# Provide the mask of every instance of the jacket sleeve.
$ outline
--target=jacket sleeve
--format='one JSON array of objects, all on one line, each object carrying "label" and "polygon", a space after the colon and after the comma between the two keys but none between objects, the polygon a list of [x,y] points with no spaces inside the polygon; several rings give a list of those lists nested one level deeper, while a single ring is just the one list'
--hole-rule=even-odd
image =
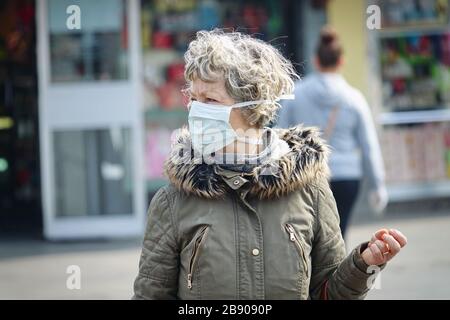
[{"label": "jacket sleeve", "polygon": [[167,193],[163,187],[156,193],[151,202],[148,212],[148,219],[139,264],[139,271],[134,283],[134,294],[132,299],[177,299],[179,260],[179,253],[176,238],[176,230],[172,215],[171,208]]},{"label": "jacket sleeve", "polygon": [[367,247],[368,242],[362,243],[357,247],[348,255],[346,255],[345,245],[341,233],[339,225],[339,217],[334,197],[328,183],[325,179],[317,188],[316,201],[316,218],[314,240],[311,254],[312,264],[312,270],[310,286],[310,295],[311,299],[364,299],[369,290],[369,286],[373,283],[373,271],[377,272],[382,270],[384,266],[370,268],[364,261],[361,256],[361,252]]}]

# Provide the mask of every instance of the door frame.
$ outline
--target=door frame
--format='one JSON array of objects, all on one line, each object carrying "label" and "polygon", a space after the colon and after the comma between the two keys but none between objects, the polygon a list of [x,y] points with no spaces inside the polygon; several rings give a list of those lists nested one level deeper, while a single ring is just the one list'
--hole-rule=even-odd
[{"label": "door frame", "polygon": [[[143,171],[143,118],[141,110],[141,83],[140,70],[141,62],[140,19],[140,0],[126,0],[127,12],[128,48],[127,52],[128,70],[128,78],[124,80],[117,80],[105,82],[61,83],[50,83],[50,60],[48,16],[48,0],[36,0],[37,14],[36,18],[39,104],[39,120],[41,179],[44,237],[51,240],[86,238],[112,238],[136,236],[142,234],[145,211],[145,187]],[[55,171],[53,147],[53,131],[60,129],[76,129],[80,130],[97,129],[106,129],[112,126],[125,126],[131,127],[131,142],[133,146],[133,199],[132,204],[133,212],[127,215],[113,216],[83,216],[58,218],[56,213],[55,196]],[[102,120],[98,116],[98,108],[91,109],[96,100],[99,105],[107,97],[113,98],[120,93],[127,93],[127,106],[114,107],[112,112],[103,113]],[[55,101],[62,102],[65,96],[68,101],[63,102],[72,106],[76,105],[80,112],[67,115],[67,107],[55,109]],[[74,91],[83,94],[78,96],[72,101]],[[93,117],[85,117],[87,111]],[[90,103],[83,105],[82,101]]]}]

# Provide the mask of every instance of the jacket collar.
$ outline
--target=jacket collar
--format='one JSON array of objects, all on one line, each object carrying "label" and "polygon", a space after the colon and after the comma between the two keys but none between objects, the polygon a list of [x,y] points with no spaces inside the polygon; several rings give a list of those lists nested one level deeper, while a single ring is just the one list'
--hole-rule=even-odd
[{"label": "jacket collar", "polygon": [[289,129],[272,129],[278,136],[288,144],[290,151],[278,160],[271,159],[260,165],[256,165],[248,172],[242,172],[225,169],[218,164],[209,164],[193,159],[189,131],[185,128],[181,129],[176,138],[169,157],[165,163],[165,173],[173,185],[179,190],[187,194],[210,199],[223,198],[230,189],[236,190],[245,185],[250,195],[263,199],[276,198],[305,186],[321,178],[329,179],[329,169],[327,163],[329,148],[321,138],[317,129],[313,127],[304,127],[300,125]]}]

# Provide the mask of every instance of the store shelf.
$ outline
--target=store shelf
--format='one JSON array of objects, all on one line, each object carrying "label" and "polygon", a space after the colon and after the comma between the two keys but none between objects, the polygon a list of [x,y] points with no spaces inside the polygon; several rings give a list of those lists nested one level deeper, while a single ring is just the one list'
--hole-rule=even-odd
[{"label": "store shelf", "polygon": [[381,28],[377,34],[379,38],[392,38],[408,36],[425,35],[431,35],[449,33],[449,26],[443,25],[429,24],[431,25],[423,25],[419,27],[414,25],[401,27],[391,27],[382,29]]},{"label": "store shelf", "polygon": [[408,111],[381,113],[378,118],[379,123],[383,125],[408,124],[418,123],[437,122],[445,122],[450,121],[450,109],[441,109],[439,110],[410,111]]},{"label": "store shelf", "polygon": [[447,181],[431,182],[410,183],[404,184],[387,185],[389,197],[389,202],[401,202],[413,200],[429,199],[434,198],[446,197],[450,197],[450,180],[445,180]]}]

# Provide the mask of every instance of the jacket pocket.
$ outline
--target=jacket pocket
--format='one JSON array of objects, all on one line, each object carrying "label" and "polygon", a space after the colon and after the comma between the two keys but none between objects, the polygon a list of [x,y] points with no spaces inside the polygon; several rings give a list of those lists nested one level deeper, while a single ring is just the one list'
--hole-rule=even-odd
[{"label": "jacket pocket", "polygon": [[299,255],[299,257],[302,262],[306,275],[308,275],[308,265],[306,257],[305,250],[302,243],[301,238],[296,232],[292,225],[288,223],[285,224],[285,229],[289,235],[289,237],[290,241],[294,243],[296,249]]},{"label": "jacket pocket", "polygon": [[202,247],[207,236],[209,228],[209,226],[203,226],[197,235],[194,241],[194,245],[192,249],[191,254],[189,261],[189,265],[187,279],[187,285],[188,289],[192,290],[192,286],[193,276],[195,269],[200,253]]}]

